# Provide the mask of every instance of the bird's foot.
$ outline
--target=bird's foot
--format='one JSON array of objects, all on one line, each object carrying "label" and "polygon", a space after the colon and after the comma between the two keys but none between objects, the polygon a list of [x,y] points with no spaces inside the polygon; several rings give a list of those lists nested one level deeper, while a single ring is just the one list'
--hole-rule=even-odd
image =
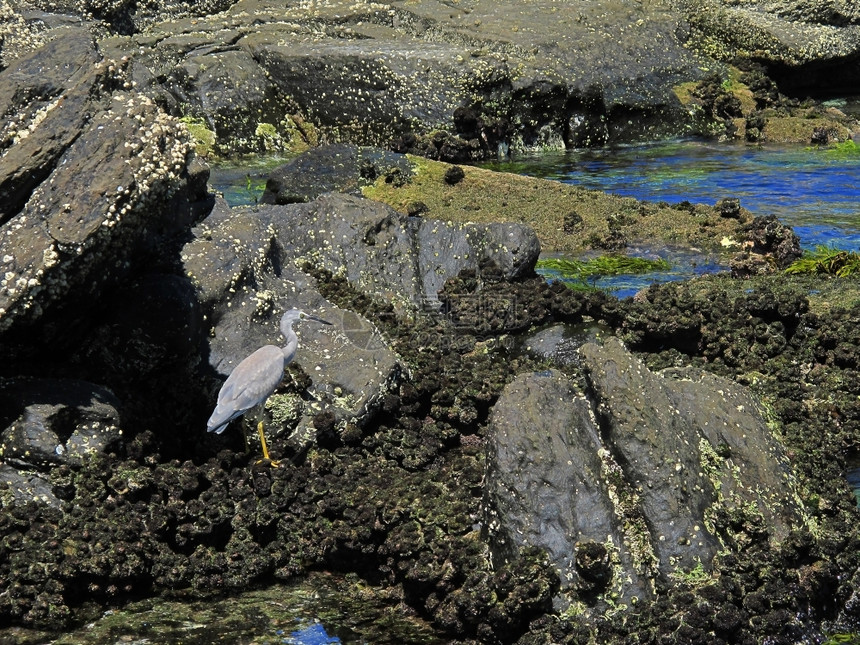
[{"label": "bird's foot", "polygon": [[257,461],[256,464],[267,464],[274,468],[280,468],[280,461],[271,459],[268,450],[263,430],[263,422],[260,421],[257,428],[261,443],[263,458]]}]

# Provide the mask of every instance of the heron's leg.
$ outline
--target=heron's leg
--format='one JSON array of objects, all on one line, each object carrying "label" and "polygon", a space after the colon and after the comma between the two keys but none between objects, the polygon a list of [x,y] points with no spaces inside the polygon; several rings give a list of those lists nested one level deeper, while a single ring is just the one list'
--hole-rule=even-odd
[{"label": "heron's leg", "polygon": [[263,461],[268,462],[271,466],[276,468],[279,467],[280,463],[271,459],[268,450],[263,430],[263,421],[259,421],[257,428],[259,437],[260,438],[263,455]]},{"label": "heron's leg", "polygon": [[248,435],[246,425],[245,423],[242,423],[241,426],[244,445],[246,454],[250,453],[250,445],[248,439]]}]

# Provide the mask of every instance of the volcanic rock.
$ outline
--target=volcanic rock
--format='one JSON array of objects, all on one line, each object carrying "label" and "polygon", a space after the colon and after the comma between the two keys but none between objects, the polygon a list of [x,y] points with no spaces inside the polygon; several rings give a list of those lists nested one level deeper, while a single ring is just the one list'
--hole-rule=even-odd
[{"label": "volcanic rock", "polygon": [[[793,495],[795,483],[782,448],[770,428],[761,404],[741,385],[692,368],[670,369],[654,374],[626,350],[619,340],[610,337],[602,346],[589,342],[580,349],[586,384],[579,386],[557,371],[521,375],[508,385],[493,410],[488,444],[487,493],[491,541],[502,559],[529,545],[546,548],[567,589],[588,594],[612,590],[626,602],[653,594],[656,581],[709,563],[720,548],[736,544],[743,530],[766,530],[774,542],[784,539],[790,528],[802,525],[802,513]],[[603,545],[614,570],[593,563],[583,569],[589,551],[593,557],[596,545]],[[744,512],[748,526],[725,525],[725,516]]]}]

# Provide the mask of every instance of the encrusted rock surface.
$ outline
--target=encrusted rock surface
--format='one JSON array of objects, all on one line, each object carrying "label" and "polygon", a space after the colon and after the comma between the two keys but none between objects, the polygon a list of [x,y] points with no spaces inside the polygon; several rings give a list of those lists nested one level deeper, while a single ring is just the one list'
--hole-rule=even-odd
[{"label": "encrusted rock surface", "polygon": [[[725,513],[747,513],[766,527],[774,543],[784,541],[790,530],[804,526],[804,514],[795,499],[797,487],[782,446],[775,440],[755,398],[747,390],[728,380],[687,368],[653,373],[627,351],[618,340],[610,336],[602,346],[589,342],[580,349],[586,384],[581,388],[562,374],[553,371],[521,375],[505,388],[493,411],[489,433],[488,484],[491,536],[499,554],[510,554],[527,545],[546,548],[566,587],[602,601],[634,603],[653,594],[660,581],[701,566],[709,567],[718,550],[735,541],[719,520]],[[604,546],[607,568],[597,585],[592,572],[578,570],[577,553],[591,542]]]},{"label": "encrusted rock surface", "polygon": [[718,59],[729,60],[735,57],[748,58],[766,65],[785,91],[813,94],[836,95],[856,86],[860,75],[860,13],[855,3],[843,0],[749,0],[742,2],[715,0],[686,0],[685,4],[692,29],[691,42]]},{"label": "encrusted rock surface", "polygon": [[[313,141],[312,115],[330,138],[379,137],[446,124],[450,132],[400,142],[451,156],[495,152],[498,144],[551,145],[605,141],[648,133],[663,107],[675,127],[676,105],[666,87],[701,75],[701,60],[682,47],[684,22],[663,5],[540,4],[533,13],[513,2],[276,5],[272,2],[137,4],[120,2],[41,4],[81,12],[83,18],[1,7],[2,172],[0,368],[5,406],[0,494],[0,617],[4,622],[64,630],[132,597],[180,593],[199,600],[330,569],[362,578],[426,619],[450,642],[808,643],[860,626],[858,510],[842,475],[851,452],[860,450],[857,299],[851,283],[791,277],[712,278],[650,288],[633,301],[573,292],[532,275],[537,239],[525,226],[452,224],[400,214],[358,197],[327,193],[308,203],[232,211],[206,194],[206,169],[192,160],[186,133],[166,111],[198,115],[243,150],[264,148],[293,136]],[[514,433],[556,419],[593,420],[578,391],[594,401],[597,455],[585,453],[575,474],[557,461],[547,480],[593,486],[591,500],[635,520],[675,510],[680,521],[663,542],[605,515],[609,531],[643,538],[642,551],[615,551],[576,515],[569,520],[583,536],[568,554],[522,545],[493,558],[482,530],[490,420]],[[203,426],[228,366],[259,344],[279,341],[274,323],[281,309],[295,302],[333,318],[337,329],[301,328],[303,349],[270,410],[274,425],[302,436],[274,436],[273,447],[290,459],[277,469],[256,462],[233,432],[213,441]],[[544,404],[527,415],[500,397],[509,381],[539,389],[548,361],[519,354],[515,337],[536,324],[582,322],[588,316],[625,339],[638,361],[612,340],[552,369]],[[717,422],[734,420],[762,434],[749,446]],[[740,454],[766,485],[753,488],[733,466]],[[611,486],[590,479],[609,467],[626,497],[615,502]],[[772,408],[768,435],[753,411],[758,397]],[[615,576],[627,557],[637,574],[626,591]],[[780,487],[781,457],[777,437],[796,477]],[[755,397],[738,393],[727,410],[722,393],[738,391],[727,379],[749,386]],[[702,567],[688,556],[690,537],[702,536]],[[451,191],[470,183],[468,169],[446,180]],[[369,105],[387,124],[364,127]],[[423,311],[414,305],[438,295],[440,310]],[[267,61],[282,72],[269,80],[256,69]],[[558,456],[570,450],[565,432],[555,432]],[[414,71],[417,63],[442,71],[429,80]],[[737,107],[716,95],[713,102],[728,117]],[[762,242],[791,241],[764,226]],[[662,425],[660,433],[639,424],[641,416]],[[562,583],[571,611],[558,611]],[[50,398],[74,382],[74,396]],[[158,23],[173,8],[184,17]],[[531,464],[522,481],[542,471]],[[579,612],[580,603],[606,610]]]},{"label": "encrusted rock surface", "polygon": [[[102,42],[115,56],[134,55],[137,79],[147,88],[193,116],[203,118],[226,150],[254,150],[265,144],[257,128],[263,123],[286,142],[314,136],[302,124],[308,121],[328,138],[383,145],[399,139],[403,149],[420,149],[427,155],[462,159],[496,153],[498,146],[557,148],[685,132],[690,120],[670,88],[678,82],[699,79],[708,63],[683,47],[684,22],[680,14],[650,5],[628,6],[597,2],[575,5],[543,3],[525,8],[520,3],[477,0],[455,5],[443,2],[352,3],[338,0],[290,7],[266,0],[242,0],[216,16],[174,20],[152,25],[143,33]],[[442,127],[448,134],[425,136]]]},{"label": "encrusted rock surface", "polygon": [[69,35],[52,41],[0,73],[3,150],[0,166],[3,212],[0,245],[3,276],[0,285],[0,332],[5,360],[19,360],[40,351],[71,331],[61,317],[129,277],[134,260],[151,251],[162,240],[179,233],[191,218],[188,201],[199,197],[200,182],[193,186],[188,168],[189,144],[174,120],[159,110],[147,96],[124,89],[125,74],[112,63],[101,60],[89,35],[75,30]]}]

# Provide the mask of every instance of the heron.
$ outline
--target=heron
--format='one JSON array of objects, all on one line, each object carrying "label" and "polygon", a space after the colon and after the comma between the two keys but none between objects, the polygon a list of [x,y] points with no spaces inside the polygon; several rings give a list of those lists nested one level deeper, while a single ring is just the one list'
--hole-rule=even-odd
[{"label": "heron", "polygon": [[[216,406],[207,423],[207,431],[219,434],[223,432],[231,421],[241,416],[251,409],[262,406],[283,379],[285,367],[294,359],[298,346],[298,338],[293,328],[293,324],[299,321],[310,320],[329,325],[333,324],[299,309],[293,308],[284,313],[280,322],[280,332],[286,339],[286,345],[282,347],[271,345],[263,346],[241,361],[233,370],[220,389]],[[257,430],[261,443],[264,460],[274,467],[278,467],[279,463],[270,458],[263,430],[263,421],[259,420]]]}]

